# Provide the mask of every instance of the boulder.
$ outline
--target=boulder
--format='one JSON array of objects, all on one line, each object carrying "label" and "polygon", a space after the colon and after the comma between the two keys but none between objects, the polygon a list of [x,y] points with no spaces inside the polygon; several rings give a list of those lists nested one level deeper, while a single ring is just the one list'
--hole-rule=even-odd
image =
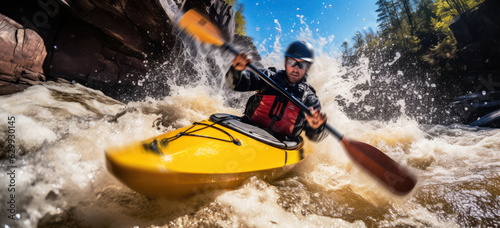
[{"label": "boulder", "polygon": [[47,54],[43,40],[36,32],[30,29],[25,29],[18,23],[5,16],[0,14],[0,95],[21,91],[31,85],[35,85],[46,80],[42,70],[43,63]]}]

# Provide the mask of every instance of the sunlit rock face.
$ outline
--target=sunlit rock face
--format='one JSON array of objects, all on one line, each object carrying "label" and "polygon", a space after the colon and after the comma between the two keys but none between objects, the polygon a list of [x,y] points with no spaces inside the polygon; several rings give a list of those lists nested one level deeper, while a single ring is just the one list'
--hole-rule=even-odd
[{"label": "sunlit rock face", "polygon": [[[30,85],[34,85],[46,79],[45,78],[42,73],[42,65],[47,54],[43,40],[37,33],[29,29],[25,29],[18,23],[5,16],[0,14],[0,95],[6,94],[22,90]],[[15,86],[6,86],[11,84],[15,84]]]},{"label": "sunlit rock face", "polygon": [[[179,30],[174,26],[176,18],[181,12],[194,8],[207,12],[222,29],[227,39],[233,37],[234,25],[231,8],[222,1],[187,1],[167,0],[145,1],[136,0],[102,1],[85,0],[81,1],[61,0],[33,1],[23,0],[14,2],[0,9],[0,27],[1,31],[0,42],[0,61],[2,68],[0,79],[1,94],[7,94],[21,90],[40,81],[59,79],[80,83],[93,88],[99,89],[114,97],[127,92],[141,81],[145,82],[145,76],[150,69],[171,59],[179,54],[184,45],[178,41]],[[167,12],[164,7],[173,5],[177,8],[179,12]]]}]

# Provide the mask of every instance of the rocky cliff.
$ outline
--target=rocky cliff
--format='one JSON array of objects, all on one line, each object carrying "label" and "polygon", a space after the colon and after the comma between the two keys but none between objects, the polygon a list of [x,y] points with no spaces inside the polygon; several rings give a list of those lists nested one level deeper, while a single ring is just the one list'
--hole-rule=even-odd
[{"label": "rocky cliff", "polygon": [[452,112],[460,122],[476,126],[495,127],[500,127],[500,17],[500,2],[497,0],[487,0],[474,9],[456,17],[450,26],[457,41],[458,55],[459,58],[466,68],[465,75],[460,83],[464,95],[456,98],[453,103]]},{"label": "rocky cliff", "polygon": [[9,94],[46,80],[64,80],[76,82],[101,90],[109,95],[117,97],[134,87],[139,80],[143,80],[149,69],[171,56],[176,56],[176,46],[180,45],[170,18],[163,7],[173,7],[181,11],[197,8],[206,12],[221,27],[226,38],[230,40],[233,36],[234,26],[232,8],[220,0],[181,1],[177,0],[68,0],[20,0],[3,6],[0,10],[0,94]]},{"label": "rocky cliff", "polygon": [[497,0],[487,0],[476,8],[456,17],[450,27],[457,41],[458,55],[459,59],[465,64],[468,75],[464,78],[463,85],[465,91],[472,92],[493,91],[500,90],[500,2]]}]

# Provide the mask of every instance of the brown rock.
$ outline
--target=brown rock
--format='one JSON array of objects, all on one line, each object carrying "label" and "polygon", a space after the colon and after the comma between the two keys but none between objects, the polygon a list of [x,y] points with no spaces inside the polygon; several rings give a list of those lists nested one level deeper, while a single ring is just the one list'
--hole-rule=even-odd
[{"label": "brown rock", "polygon": [[[1,89],[2,87],[4,89],[11,84],[21,84],[34,85],[46,80],[44,79],[42,66],[47,54],[43,39],[34,31],[30,29],[24,29],[20,24],[1,14],[0,15],[0,81],[3,81]],[[14,86],[7,91],[11,92],[16,92],[25,88],[25,86]],[[0,94],[9,94],[6,92],[0,92]]]}]

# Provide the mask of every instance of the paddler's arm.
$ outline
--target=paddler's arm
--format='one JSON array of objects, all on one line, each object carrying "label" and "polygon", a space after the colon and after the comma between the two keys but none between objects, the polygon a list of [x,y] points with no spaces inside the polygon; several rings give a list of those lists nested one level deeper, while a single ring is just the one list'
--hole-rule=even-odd
[{"label": "paddler's arm", "polygon": [[327,120],[326,114],[321,111],[321,106],[318,97],[313,93],[308,96],[306,100],[305,105],[309,106],[312,114],[310,117],[306,114],[306,119],[305,134],[310,140],[318,142],[322,140],[328,136],[328,132],[327,132],[325,127]]},{"label": "paddler's arm", "polygon": [[249,70],[245,70],[247,65],[252,61],[247,55],[242,53],[238,55],[234,58],[232,62],[231,67],[226,74],[226,86],[236,91],[254,91],[262,89],[265,84],[265,82],[260,79],[256,74]]}]

